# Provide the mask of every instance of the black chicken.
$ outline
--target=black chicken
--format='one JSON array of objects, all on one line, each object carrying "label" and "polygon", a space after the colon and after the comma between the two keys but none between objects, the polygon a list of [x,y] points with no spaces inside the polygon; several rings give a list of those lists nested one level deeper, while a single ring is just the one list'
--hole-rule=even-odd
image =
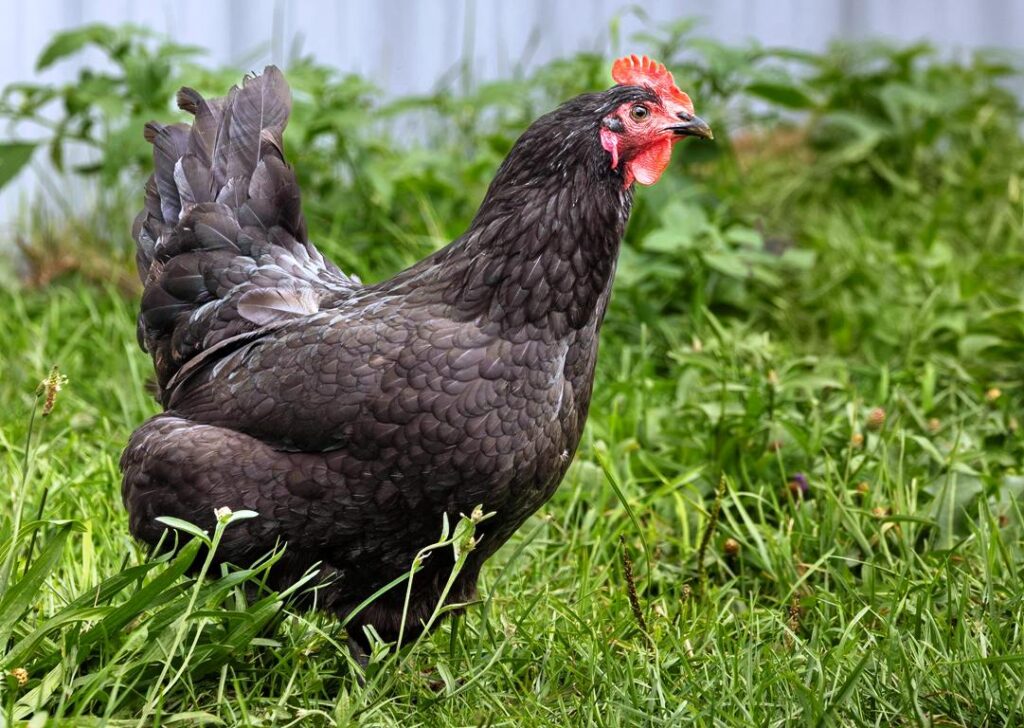
[{"label": "black chicken", "polygon": [[[122,457],[123,493],[133,535],[152,545],[165,531],[158,516],[173,516],[211,528],[215,508],[252,509],[260,516],[228,528],[217,558],[248,565],[281,543],[288,547],[272,574],[275,586],[287,586],[319,563],[320,606],[344,617],[374,592],[409,570],[416,551],[435,540],[441,523],[480,506],[497,514],[479,526],[482,537],[447,599],[456,603],[472,598],[481,565],[553,494],[574,455],[587,416],[601,326],[635,182],[653,184],[669,162],[673,143],[684,136],[713,136],[663,65],[633,56],[616,61],[611,74],[618,84],[605,92],[581,95],[539,119],[522,135],[500,168],[467,232],[451,244],[385,282],[367,286],[341,272],[308,241],[298,187],[282,153],[282,136],[291,107],[288,86],[274,66],[212,102],[187,87],[178,92],[178,106],[196,116],[192,126],[147,124],[146,137],[154,146],[155,172],[146,185],[145,207],[134,224],[139,274],[145,286],[137,326],[140,343],[153,357],[163,412],[135,431]],[[450,559],[433,558],[415,576],[405,634],[415,637],[436,604],[451,569]],[[357,655],[369,648],[362,627],[371,624],[386,641],[398,636],[406,590],[392,589],[355,617],[351,633]]]}]

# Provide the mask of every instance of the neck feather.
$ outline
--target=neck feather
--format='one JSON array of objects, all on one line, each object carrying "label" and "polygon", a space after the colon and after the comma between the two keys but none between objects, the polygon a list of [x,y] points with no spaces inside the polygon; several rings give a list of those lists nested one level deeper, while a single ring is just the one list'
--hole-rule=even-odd
[{"label": "neck feather", "polygon": [[444,300],[462,315],[474,318],[482,317],[514,329],[526,325],[549,329],[558,336],[590,322],[611,280],[631,202],[631,193],[617,180],[595,180],[592,170],[581,164],[563,168],[543,179],[525,178],[517,185],[511,175],[498,175],[468,232],[452,246],[450,261],[459,272],[445,291]]},{"label": "neck feather", "polygon": [[611,283],[620,243],[632,204],[632,187],[624,186],[621,170],[611,170],[609,155],[600,145],[597,113],[588,113],[585,118],[566,118],[574,103],[582,106],[590,97],[582,97],[537,121],[517,142],[495,177],[468,231],[456,241],[395,279],[410,295],[442,301],[454,317],[496,324],[504,330],[534,326],[558,337],[586,325],[599,311]]}]

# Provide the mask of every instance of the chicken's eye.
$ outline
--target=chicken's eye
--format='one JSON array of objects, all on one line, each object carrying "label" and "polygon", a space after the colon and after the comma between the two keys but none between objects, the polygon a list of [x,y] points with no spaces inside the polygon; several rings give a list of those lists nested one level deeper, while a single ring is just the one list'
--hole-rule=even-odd
[{"label": "chicken's eye", "polygon": [[639,122],[647,120],[650,114],[649,110],[645,105],[637,104],[630,109],[630,115],[633,120]]}]

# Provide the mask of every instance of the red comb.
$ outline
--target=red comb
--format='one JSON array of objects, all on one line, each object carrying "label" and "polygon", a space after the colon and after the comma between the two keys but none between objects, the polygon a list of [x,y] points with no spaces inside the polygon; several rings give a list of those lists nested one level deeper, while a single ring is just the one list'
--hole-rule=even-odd
[{"label": "red comb", "polygon": [[660,96],[672,98],[684,106],[693,114],[693,107],[689,96],[676,86],[672,75],[663,64],[657,62],[645,56],[639,57],[635,54],[617,59],[613,64],[611,74],[614,81],[619,84],[624,85],[647,86]]}]

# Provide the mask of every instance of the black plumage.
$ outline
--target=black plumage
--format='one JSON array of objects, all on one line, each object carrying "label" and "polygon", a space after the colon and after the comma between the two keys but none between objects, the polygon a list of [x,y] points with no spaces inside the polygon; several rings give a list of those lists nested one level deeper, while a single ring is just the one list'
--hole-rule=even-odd
[{"label": "black plumage", "polygon": [[[270,67],[221,100],[207,101],[190,88],[179,92],[179,105],[196,116],[193,126],[147,124],[146,135],[154,145],[155,172],[146,187],[146,204],[134,227],[144,291],[138,322],[139,343],[153,356],[163,412],[135,431],[122,457],[124,499],[134,536],[155,544],[165,528],[154,518],[169,515],[212,528],[215,508],[252,509],[260,516],[230,527],[217,557],[237,564],[248,564],[282,542],[288,549],[272,574],[277,586],[286,586],[318,562],[323,583],[318,604],[343,616],[383,585],[409,570],[416,551],[436,540],[444,513],[452,520],[480,505],[497,516],[481,524],[481,538],[449,598],[455,602],[471,599],[481,564],[553,493],[573,458],[588,411],[601,324],[633,192],[625,165],[612,165],[599,137],[601,123],[627,103],[660,103],[651,88],[627,85],[573,99],[532,124],[502,164],[471,226],[458,240],[389,280],[368,286],[342,273],[308,241],[295,178],[283,159],[282,138],[290,107],[288,87],[278,69]],[[416,576],[406,634],[416,636],[449,574],[451,560],[434,558]],[[387,641],[397,636],[405,589],[386,594],[354,619],[353,638],[365,649],[362,625],[372,625]]]}]

